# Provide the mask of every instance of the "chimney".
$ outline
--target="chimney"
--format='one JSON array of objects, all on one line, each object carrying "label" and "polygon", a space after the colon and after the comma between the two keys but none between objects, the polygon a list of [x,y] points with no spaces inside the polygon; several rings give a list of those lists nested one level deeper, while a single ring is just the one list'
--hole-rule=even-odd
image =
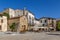
[{"label": "chimney", "polygon": [[26,7],[24,7],[23,11],[23,15],[25,15],[25,13]]}]

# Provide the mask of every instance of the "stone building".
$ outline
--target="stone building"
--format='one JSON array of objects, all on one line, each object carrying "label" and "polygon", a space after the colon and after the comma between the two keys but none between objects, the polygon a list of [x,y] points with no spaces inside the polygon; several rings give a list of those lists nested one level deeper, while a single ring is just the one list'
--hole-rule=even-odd
[{"label": "stone building", "polygon": [[[23,16],[23,15],[19,17],[16,17],[8,19],[8,26],[9,26],[13,23],[17,24],[15,26],[15,31],[19,32],[28,30],[28,22],[26,16]],[[9,27],[8,30],[11,30]]]},{"label": "stone building", "polygon": [[12,18],[21,16],[25,14],[27,18],[29,27],[33,27],[35,24],[35,18],[34,14],[30,11],[25,9],[25,8],[22,10],[16,9],[16,10],[10,8],[6,9],[2,12],[8,13],[11,19]]},{"label": "stone building", "polygon": [[43,27],[47,27],[49,31],[50,28],[50,30],[54,30],[55,32],[56,28],[56,19],[54,18],[47,17],[43,17],[39,19],[40,21],[40,26]]},{"label": "stone building", "polygon": [[15,10],[10,8],[6,9],[3,9],[5,10],[1,13],[8,13],[10,17],[11,18],[15,17]]},{"label": "stone building", "polygon": [[6,32],[7,30],[7,17],[5,16],[0,15],[0,31],[2,32]]}]

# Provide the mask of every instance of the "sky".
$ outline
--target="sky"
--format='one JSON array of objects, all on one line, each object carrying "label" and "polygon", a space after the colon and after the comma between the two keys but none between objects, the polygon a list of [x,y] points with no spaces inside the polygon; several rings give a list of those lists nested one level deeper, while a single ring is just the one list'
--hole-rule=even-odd
[{"label": "sky", "polygon": [[22,8],[26,7],[26,9],[31,11],[35,16],[35,17],[39,19],[39,18],[43,17],[47,17],[60,18],[60,0],[0,0],[0,12],[4,10],[6,8],[21,9],[24,9]]}]

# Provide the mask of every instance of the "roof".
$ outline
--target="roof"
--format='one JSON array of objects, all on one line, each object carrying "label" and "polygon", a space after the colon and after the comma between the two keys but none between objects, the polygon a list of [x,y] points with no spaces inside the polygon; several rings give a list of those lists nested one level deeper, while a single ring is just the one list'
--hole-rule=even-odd
[{"label": "roof", "polygon": [[49,19],[55,19],[56,21],[56,18],[48,17],[41,17],[39,20],[44,18]]},{"label": "roof", "polygon": [[[24,9],[23,10],[21,9],[12,9],[15,11],[18,10],[23,11]],[[30,10],[24,10],[29,12],[32,14],[33,15],[34,15]],[[11,9],[13,8],[5,8],[5,10],[7,9]]]},{"label": "roof", "polygon": [[57,19],[57,21],[60,21],[60,19]]},{"label": "roof", "polygon": [[35,20],[39,21],[39,19],[35,18]]},{"label": "roof", "polygon": [[7,20],[13,19],[17,19],[23,16],[25,15],[23,15],[21,16],[10,18]]},{"label": "roof", "polygon": [[30,11],[31,10],[25,10],[29,12],[33,15],[36,15]]},{"label": "roof", "polygon": [[21,17],[12,17],[14,18],[10,18],[7,20],[13,19],[17,19]]}]

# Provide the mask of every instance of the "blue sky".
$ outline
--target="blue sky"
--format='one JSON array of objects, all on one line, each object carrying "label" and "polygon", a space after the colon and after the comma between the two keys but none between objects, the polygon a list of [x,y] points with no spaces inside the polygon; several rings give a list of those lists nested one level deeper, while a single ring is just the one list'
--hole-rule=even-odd
[{"label": "blue sky", "polygon": [[34,13],[36,18],[40,18],[44,16],[45,17],[51,17],[56,18],[60,18],[60,0],[0,0],[0,11],[2,11],[6,8],[21,9],[25,8],[24,7],[28,8],[26,9],[29,10],[33,13]]}]

